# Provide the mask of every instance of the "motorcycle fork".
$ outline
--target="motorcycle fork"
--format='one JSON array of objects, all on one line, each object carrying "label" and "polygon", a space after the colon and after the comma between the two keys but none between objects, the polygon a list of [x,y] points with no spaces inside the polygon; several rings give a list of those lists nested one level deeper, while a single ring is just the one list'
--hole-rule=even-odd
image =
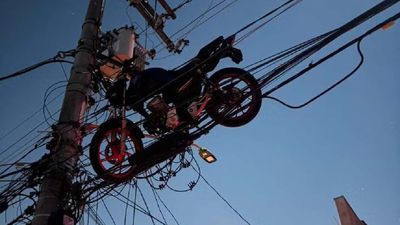
[{"label": "motorcycle fork", "polygon": [[125,154],[126,150],[126,144],[125,146],[126,136],[127,123],[126,116],[126,105],[125,107],[126,101],[125,99],[126,95],[126,82],[124,82],[122,96],[121,116],[121,131],[120,148],[120,154]]},{"label": "motorcycle fork", "polygon": [[205,98],[205,99],[200,106],[200,107],[197,111],[196,116],[195,114],[196,118],[199,118],[201,114],[207,105],[208,103],[211,99],[211,97],[206,95],[204,98]]},{"label": "motorcycle fork", "polygon": [[[201,115],[201,114],[212,98],[212,94],[207,91],[206,92],[204,96],[203,96],[201,100],[198,101],[198,103],[202,103],[201,104],[197,111],[195,115],[196,119],[198,119]],[[210,85],[210,84],[209,80],[205,77],[203,77],[202,80],[206,85]]]}]

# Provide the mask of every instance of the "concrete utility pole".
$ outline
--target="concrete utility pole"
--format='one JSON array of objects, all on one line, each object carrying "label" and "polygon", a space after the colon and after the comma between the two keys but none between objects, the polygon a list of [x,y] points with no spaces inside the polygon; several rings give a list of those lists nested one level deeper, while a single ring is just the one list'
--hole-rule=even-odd
[{"label": "concrete utility pole", "polygon": [[87,97],[90,91],[91,77],[91,73],[95,61],[94,57],[98,38],[104,4],[104,0],[90,0],[77,49],[76,50],[75,61],[71,70],[71,74],[66,91],[58,123],[55,131],[59,136],[56,147],[52,151],[52,157],[51,166],[46,173],[44,180],[42,184],[32,224],[35,225],[50,225],[73,224],[78,221],[65,221],[63,209],[65,203],[65,197],[70,191],[70,187],[72,179],[72,174],[80,153],[80,147],[82,138],[80,130],[87,106]]}]

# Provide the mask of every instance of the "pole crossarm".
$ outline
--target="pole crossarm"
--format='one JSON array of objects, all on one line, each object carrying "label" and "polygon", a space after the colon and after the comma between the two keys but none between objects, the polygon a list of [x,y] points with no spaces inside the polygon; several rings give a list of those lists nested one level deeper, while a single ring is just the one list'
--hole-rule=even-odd
[{"label": "pole crossarm", "polygon": [[[164,20],[163,16],[158,15],[158,14],[153,8],[150,4],[145,1],[135,0],[128,0],[129,4],[134,7],[135,7],[148,23],[154,30],[166,45],[169,51],[173,51],[175,48],[175,46],[173,42],[163,30],[164,26]],[[159,1],[161,2],[163,7],[167,10],[169,16],[172,12],[171,17],[175,19],[176,18],[175,14],[165,1]]]}]

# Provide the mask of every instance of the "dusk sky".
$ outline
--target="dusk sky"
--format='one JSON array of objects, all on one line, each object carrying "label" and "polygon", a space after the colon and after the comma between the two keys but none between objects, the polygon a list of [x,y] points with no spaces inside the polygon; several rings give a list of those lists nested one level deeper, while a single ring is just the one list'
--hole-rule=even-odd
[{"label": "dusk sky", "polygon": [[[344,195],[362,220],[371,225],[400,225],[400,28],[398,20],[389,30],[380,30],[367,37],[361,45],[365,58],[363,66],[348,80],[335,89],[305,108],[293,110],[267,99],[263,101],[261,110],[255,119],[243,127],[233,128],[218,126],[195,143],[210,149],[219,160],[213,164],[207,164],[196,155],[203,175],[251,225],[337,225],[339,220],[333,198]],[[76,0],[46,0],[28,1],[0,0],[0,26],[2,30],[0,40],[0,77],[4,76],[55,55],[59,51],[75,48],[80,32],[88,1]],[[235,47],[242,49],[244,60],[238,66],[226,58],[218,67],[242,67],[340,26],[381,1],[375,0],[304,0],[290,10],[258,30]],[[1,151],[21,137],[44,119],[41,109],[46,89],[56,82],[66,80],[59,63],[39,68],[20,77],[0,82],[0,135]],[[189,44],[181,54],[168,57],[168,51],[161,51],[148,67],[161,67],[172,69],[194,56],[201,47],[220,35],[228,36],[250,22],[283,3],[285,1],[237,0],[230,7],[188,34]],[[200,180],[191,192],[180,193],[165,189],[158,193],[181,225],[194,225],[207,224],[230,225],[246,224],[217,195],[204,181]],[[355,45],[272,95],[288,103],[298,105],[308,100],[350,72],[360,61]],[[102,32],[132,24],[140,29],[145,27],[143,20],[134,8],[127,8],[128,4],[125,0],[107,0],[103,19]],[[305,61],[299,68],[317,60],[325,54],[400,11],[400,3],[392,7],[345,35]],[[194,0],[177,11],[177,19],[166,22],[166,33],[171,34],[218,2],[217,0]],[[124,224],[125,204],[107,196],[104,201],[114,217],[116,224]],[[171,184],[178,189],[185,189],[190,181],[196,178],[196,174],[188,169],[172,179]],[[154,216],[160,217],[150,186],[143,180],[138,181]],[[143,33],[139,40],[149,48],[160,42],[150,29],[148,33],[149,41]],[[7,216],[0,214],[0,224],[13,218],[19,209],[9,209]],[[107,224],[113,224],[111,219],[104,210],[104,205],[99,203],[99,214]],[[27,158],[27,163],[39,159],[47,150],[39,149]],[[62,97],[49,104],[49,110],[54,113],[60,108]],[[39,110],[26,124],[9,134],[13,127]],[[135,224],[153,224],[147,216],[138,216]],[[168,224],[176,224],[167,211],[163,208]],[[31,133],[36,135],[49,127],[44,124]],[[50,99],[63,92],[65,87],[61,87],[51,94]],[[185,1],[169,0],[173,7]],[[1,164],[10,163],[4,161],[6,155],[0,155]],[[63,65],[69,77],[70,65]],[[95,224],[86,218],[82,224]],[[132,213],[131,207],[128,211],[128,218]],[[13,151],[21,151],[16,145]],[[127,224],[133,224],[130,217]],[[126,187],[121,193],[128,192]],[[84,142],[91,142],[89,137]]]}]

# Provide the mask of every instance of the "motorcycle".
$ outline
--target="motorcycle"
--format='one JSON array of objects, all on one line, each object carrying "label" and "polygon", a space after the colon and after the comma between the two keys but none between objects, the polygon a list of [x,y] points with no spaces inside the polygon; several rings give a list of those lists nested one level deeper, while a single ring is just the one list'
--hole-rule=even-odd
[{"label": "motorcycle", "polygon": [[[232,46],[235,37],[223,38],[219,37],[201,49],[196,57],[188,63],[180,68],[170,71],[159,69],[151,69],[141,72],[125,70],[125,76],[121,76],[120,80],[107,86],[106,96],[113,110],[109,119],[99,126],[90,143],[90,158],[94,171],[105,180],[118,183],[127,181],[158,163],[176,155],[195,140],[217,124],[229,127],[237,127],[247,124],[256,116],[261,106],[261,91],[255,78],[249,73],[243,69],[232,67],[220,69],[210,76],[206,75],[215,69],[221,58],[229,57],[238,64],[242,59],[241,51]],[[180,139],[185,139],[185,144],[180,143],[177,151],[172,150],[167,154],[163,154],[159,150],[155,150],[155,157],[145,156],[140,158],[152,158],[152,162],[140,162],[133,160],[137,155],[147,151],[144,147],[143,142],[145,135],[142,130],[146,130],[151,136],[162,137],[174,136],[174,141],[168,140],[164,141],[172,146]],[[139,113],[144,117],[141,125],[126,118],[126,112],[129,108]],[[151,80],[155,71],[160,76],[170,76],[169,81],[155,82]],[[128,76],[132,76],[128,89],[126,85]],[[182,135],[186,138],[176,138],[176,134]],[[169,146],[164,146],[167,152]]]}]

